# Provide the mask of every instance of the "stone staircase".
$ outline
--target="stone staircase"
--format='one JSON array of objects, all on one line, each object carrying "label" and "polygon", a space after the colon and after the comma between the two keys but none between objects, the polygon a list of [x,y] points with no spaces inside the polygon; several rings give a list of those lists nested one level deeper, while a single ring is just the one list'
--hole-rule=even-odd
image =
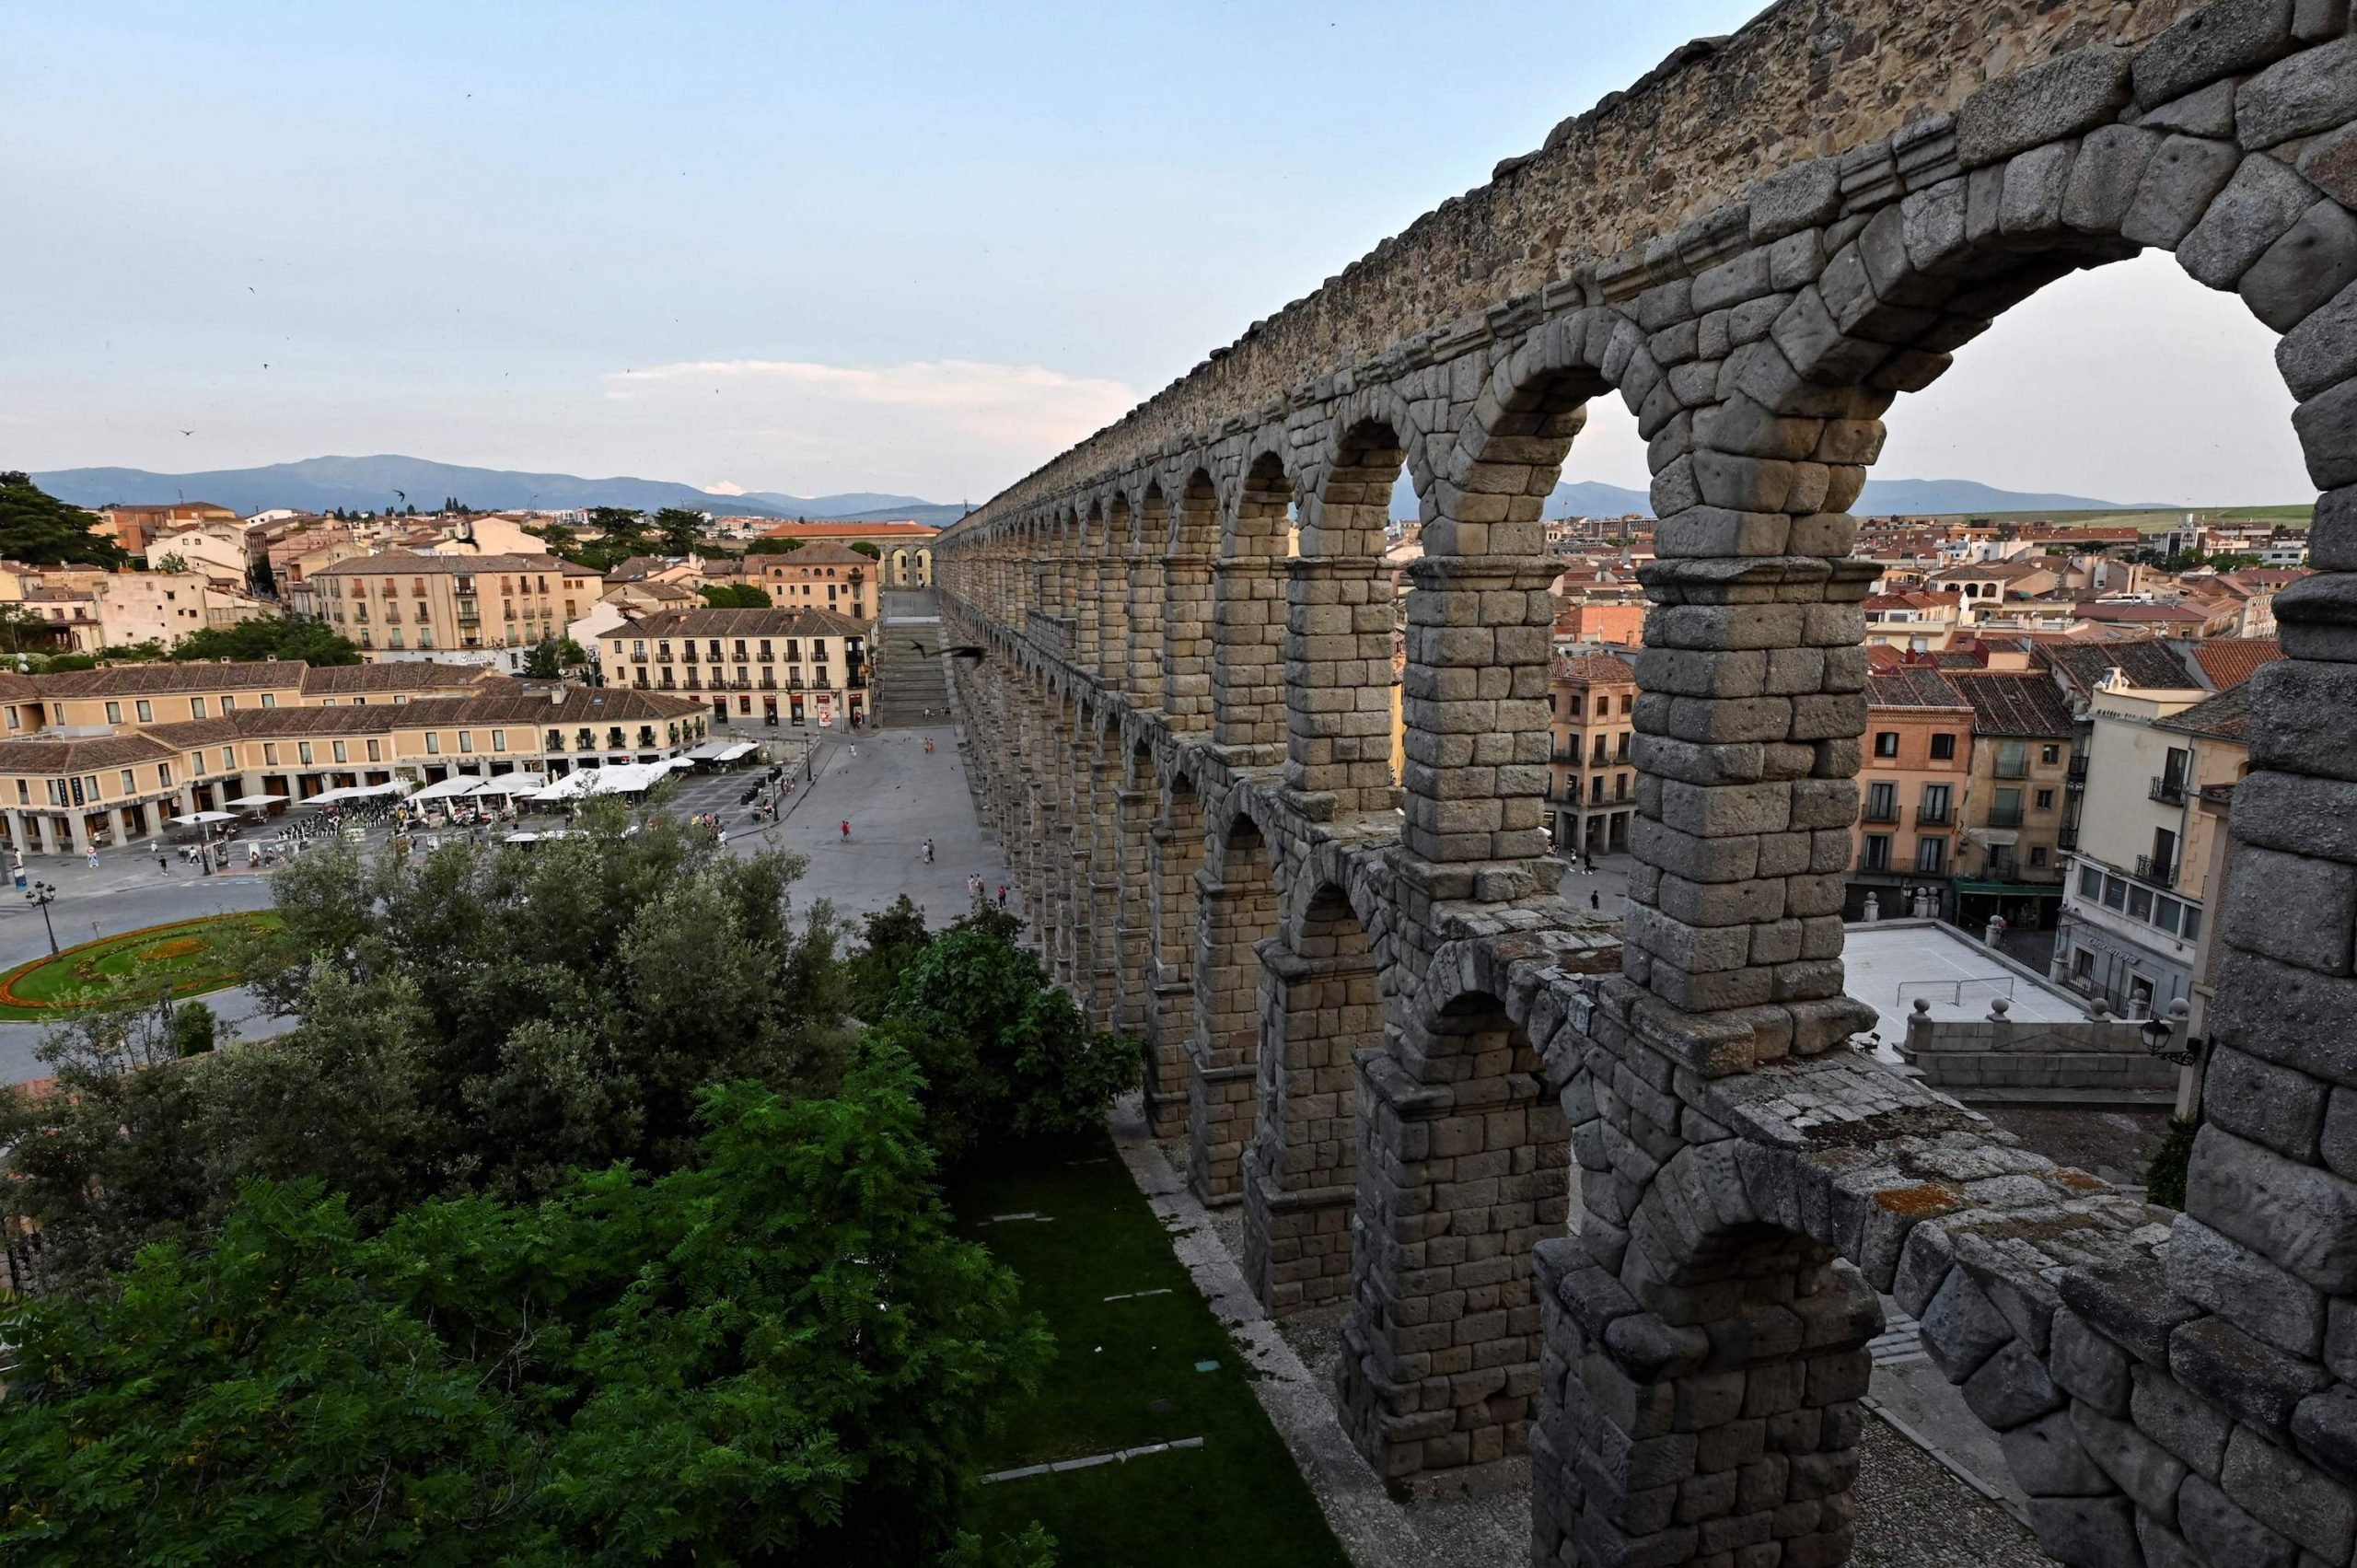
[{"label": "stone staircase", "polygon": [[873,723],[878,727],[905,727],[946,725],[948,702],[941,662],[942,627],[938,619],[902,618],[879,621],[873,641],[872,658],[876,694]]}]

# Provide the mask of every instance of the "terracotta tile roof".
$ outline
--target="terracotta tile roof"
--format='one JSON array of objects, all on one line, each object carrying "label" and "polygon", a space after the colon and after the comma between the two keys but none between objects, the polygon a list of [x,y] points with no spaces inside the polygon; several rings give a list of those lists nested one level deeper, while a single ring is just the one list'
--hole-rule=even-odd
[{"label": "terracotta tile roof", "polygon": [[2154,727],[2213,739],[2243,741],[2247,734],[2248,686],[2239,685],[2211,697],[2166,719],[2155,721]]},{"label": "terracotta tile roof", "polygon": [[95,769],[173,758],[179,749],[145,734],[133,734],[66,739],[27,738],[0,741],[0,774],[69,774]]},{"label": "terracotta tile roof", "polygon": [[766,608],[666,610],[602,633],[603,637],[856,637],[869,635],[865,624],[823,610],[776,606]]},{"label": "terracotta tile roof", "polygon": [[2073,723],[2070,706],[2049,678],[2041,673],[1952,671],[1950,684],[1968,701],[1974,712],[1975,734],[2005,738],[2070,738]]},{"label": "terracotta tile roof", "polygon": [[794,552],[773,554],[766,553],[759,558],[764,570],[771,566],[843,565],[875,566],[877,563],[864,553],[830,540],[819,540]]},{"label": "terracotta tile roof", "polygon": [[1575,684],[1633,684],[1636,679],[1633,665],[1615,654],[1598,653],[1556,655],[1551,661],[1550,673],[1553,681]]},{"label": "terracotta tile roof", "polygon": [[578,579],[598,575],[592,570],[551,554],[414,555],[400,553],[384,553],[349,559],[321,569],[315,576],[384,576],[499,574],[522,572],[561,574]]},{"label": "terracotta tile roof", "polygon": [[2084,619],[2098,622],[2152,624],[2198,624],[2207,619],[2201,612],[2179,604],[2087,601],[2076,605],[2077,613]]},{"label": "terracotta tile roof", "polygon": [[414,660],[334,667],[306,667],[299,686],[304,697],[387,693],[469,689],[485,682],[504,681],[506,678],[490,667]]},{"label": "terracotta tile roof", "polygon": [[2045,657],[2081,691],[2090,691],[2107,677],[2109,670],[2119,668],[2132,685],[2154,689],[2182,689],[2198,684],[2164,643],[2148,638],[2099,642],[2045,643]]},{"label": "terracotta tile roof", "polygon": [[2262,666],[2283,657],[2278,639],[2271,638],[2208,639],[2194,645],[2192,657],[2212,690],[2225,691],[2238,688]]},{"label": "terracotta tile roof", "polygon": [[1968,711],[1970,706],[1945,672],[1927,665],[1910,665],[1867,676],[1870,708],[1911,708]]},{"label": "terracotta tile roof", "polygon": [[926,542],[937,535],[941,529],[911,521],[872,523],[839,522],[787,522],[764,529],[761,537],[772,538],[834,539],[904,539],[916,542]]},{"label": "terracotta tile roof", "polygon": [[33,677],[41,695],[52,700],[192,693],[229,691],[298,689],[309,667],[302,661],[261,661],[124,664]]}]

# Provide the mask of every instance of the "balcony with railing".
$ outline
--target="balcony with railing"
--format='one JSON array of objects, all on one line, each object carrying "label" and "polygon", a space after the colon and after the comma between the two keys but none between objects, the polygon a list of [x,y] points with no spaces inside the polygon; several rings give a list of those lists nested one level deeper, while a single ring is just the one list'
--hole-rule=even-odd
[{"label": "balcony with railing", "polygon": [[1954,819],[1953,807],[1947,805],[1933,806],[1926,805],[1918,807],[1914,816],[1915,824],[1920,828],[1934,828],[1951,826]]},{"label": "balcony with railing", "polygon": [[2132,874],[2137,879],[2157,887],[2173,888],[2179,869],[2177,863],[2172,859],[2162,859],[2150,855],[2139,855]]},{"label": "balcony with railing", "polygon": [[1992,766],[1992,775],[1998,779],[2015,780],[2026,778],[2029,772],[2028,760],[2025,757],[2014,760],[1999,759]]},{"label": "balcony with railing", "polygon": [[2017,805],[2011,807],[1992,807],[1990,812],[1988,825],[1993,828],[2019,828],[2024,820],[2024,809]]},{"label": "balcony with railing", "polygon": [[2066,788],[2076,791],[2084,789],[2088,775],[2088,760],[2084,757],[2073,757],[2068,765],[2065,776]]},{"label": "balcony with railing", "polygon": [[2077,825],[2068,825],[2058,830],[2057,838],[2057,847],[2063,852],[2075,852],[2078,847],[2080,836]]},{"label": "balcony with railing", "polygon": [[1901,819],[1902,814],[1895,799],[1878,801],[1870,794],[1861,812],[1861,819],[1867,823],[1898,824]]},{"label": "balcony with railing", "polygon": [[2186,782],[2181,776],[2162,775],[2152,777],[2148,796],[2154,801],[2179,807],[2185,803],[2188,793]]}]

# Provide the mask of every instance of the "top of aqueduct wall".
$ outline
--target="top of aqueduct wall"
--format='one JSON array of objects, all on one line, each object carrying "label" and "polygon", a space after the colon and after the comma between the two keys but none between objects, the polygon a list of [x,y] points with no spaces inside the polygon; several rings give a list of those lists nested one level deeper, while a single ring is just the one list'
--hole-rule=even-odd
[{"label": "top of aqueduct wall", "polygon": [[[1290,303],[1122,417],[1003,491],[953,531],[985,523],[1217,434],[1233,422],[1258,424],[1281,417],[1290,389],[1430,333],[1450,342],[1480,332],[1487,314],[1524,296],[1580,287],[1614,298],[1684,270],[1675,250],[1680,226],[1733,203],[1766,175],[1874,144],[1914,123],[1953,111],[1982,84],[2075,49],[2142,42],[2192,6],[2170,0],[1778,0],[1734,34],[1689,41],[1633,85],[1557,125],[1538,150],[1500,162],[1490,182],[1440,204],[1305,297]],[[1544,75],[1531,74],[1526,90],[1543,90]]]}]

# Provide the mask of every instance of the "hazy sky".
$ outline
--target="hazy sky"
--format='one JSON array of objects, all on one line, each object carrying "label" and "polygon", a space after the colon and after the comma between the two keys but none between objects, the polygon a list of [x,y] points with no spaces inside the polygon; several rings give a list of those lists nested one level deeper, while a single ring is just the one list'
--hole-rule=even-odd
[{"label": "hazy sky", "polygon": [[[1267,314],[1696,35],[1736,27],[1761,0],[1120,5],[133,5],[90,0],[0,10],[11,112],[1,118],[0,467],[125,465],[180,471],[359,452],[809,494],[861,489],[979,500],[1120,412]],[[2058,285],[1965,351],[1947,379],[1894,409],[1883,477],[1956,477],[2126,501],[2276,502],[2309,500],[2266,330],[2156,257]],[[1596,417],[1566,476],[1643,485],[1643,449],[1620,412]]]}]

